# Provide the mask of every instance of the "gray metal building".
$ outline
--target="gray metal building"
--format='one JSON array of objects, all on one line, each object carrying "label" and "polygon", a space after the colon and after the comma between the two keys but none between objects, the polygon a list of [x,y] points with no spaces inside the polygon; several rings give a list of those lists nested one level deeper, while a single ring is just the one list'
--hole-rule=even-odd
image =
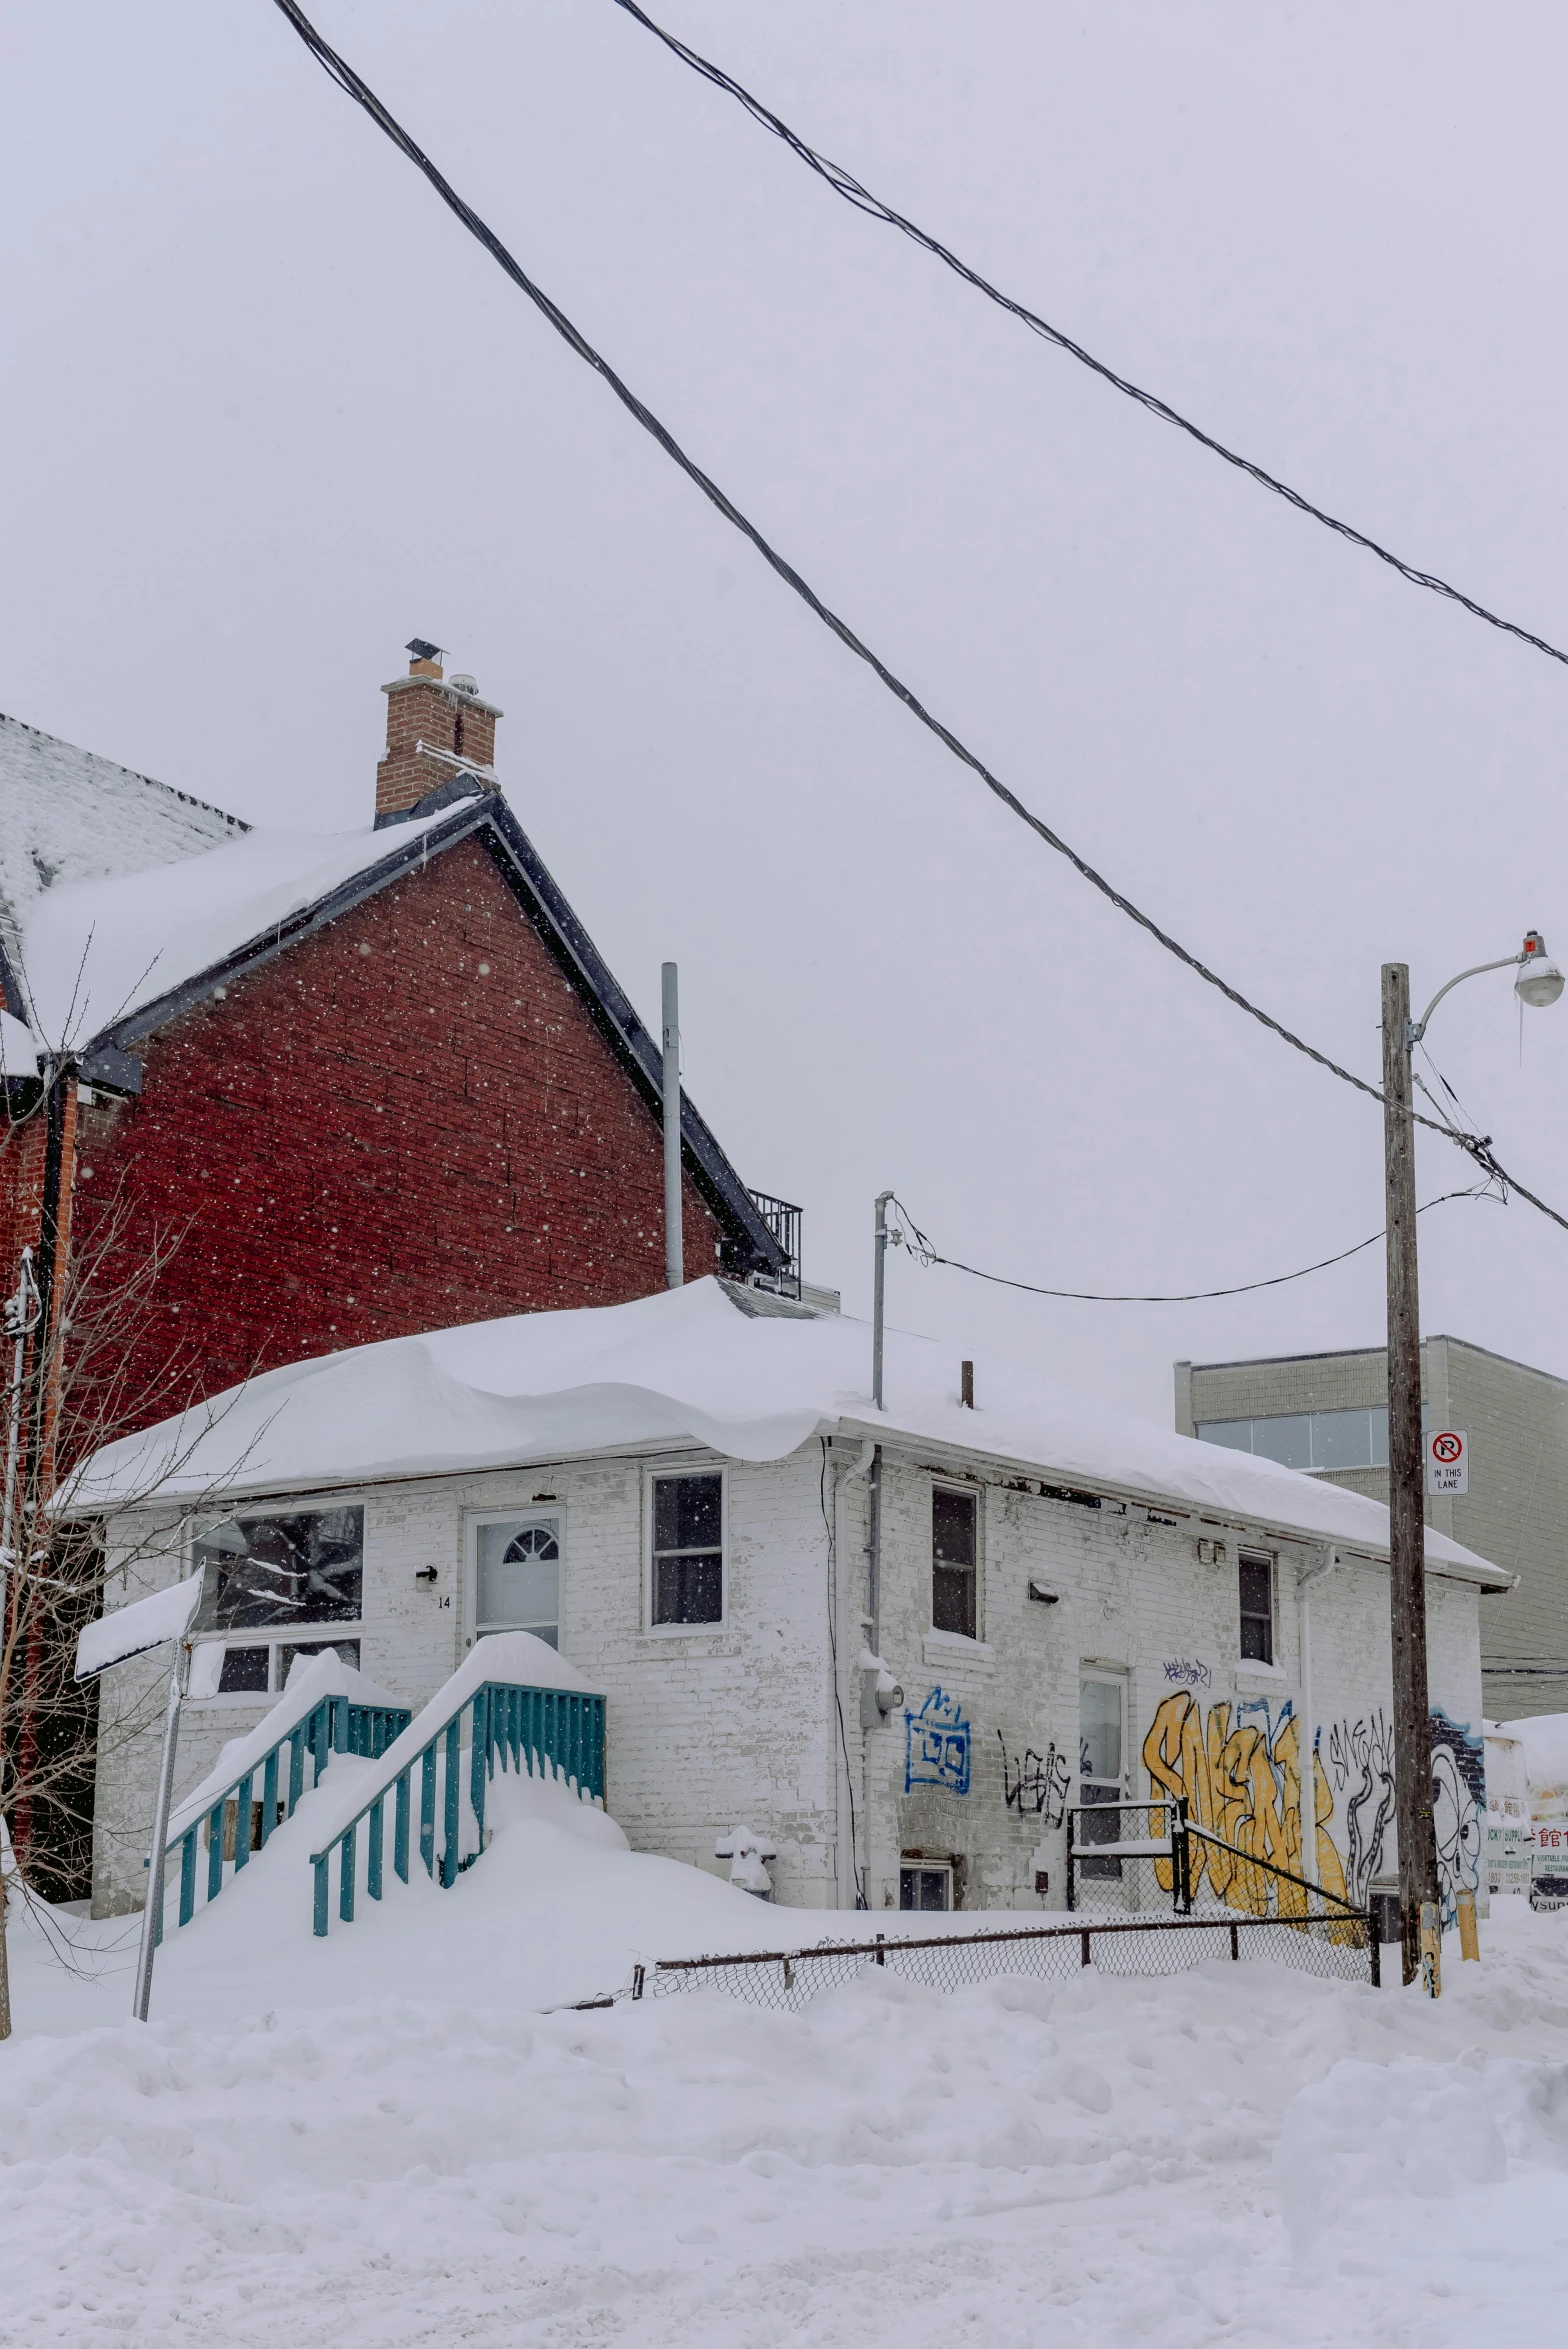
[{"label": "gray metal building", "polygon": [[[1468,1437],[1468,1492],[1427,1497],[1427,1522],[1520,1578],[1512,1594],[1486,1597],[1481,1610],[1483,1693],[1488,1717],[1501,1719],[1568,1710],[1568,1381],[1450,1336],[1436,1335],[1422,1343],[1423,1416],[1430,1431],[1459,1430]],[[1380,1347],[1347,1352],[1175,1366],[1175,1422],[1178,1432],[1270,1457],[1387,1502],[1388,1498],[1385,1351]]]}]

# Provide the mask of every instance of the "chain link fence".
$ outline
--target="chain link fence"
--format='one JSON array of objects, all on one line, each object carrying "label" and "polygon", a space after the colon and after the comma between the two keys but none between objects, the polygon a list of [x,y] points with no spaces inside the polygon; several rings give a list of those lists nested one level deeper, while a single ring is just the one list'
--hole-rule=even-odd
[{"label": "chain link fence", "polygon": [[[1069,1819],[1069,1920],[1000,1931],[914,1936],[894,1933],[791,1950],[667,1960],[636,1967],[625,1996],[640,2000],[713,1989],[777,2011],[798,2011],[817,1995],[877,1969],[932,1989],[950,1991],[1005,1975],[1064,1981],[1088,1968],[1112,1976],[1151,1977],[1177,1975],[1209,1962],[1273,1961],[1321,1977],[1378,1985],[1380,1948],[1375,1921],[1269,1860],[1192,1826],[1182,1804],[1101,1806],[1087,1837],[1077,1812]],[[1106,1832],[1105,1815],[1115,1811],[1115,1832]]]}]

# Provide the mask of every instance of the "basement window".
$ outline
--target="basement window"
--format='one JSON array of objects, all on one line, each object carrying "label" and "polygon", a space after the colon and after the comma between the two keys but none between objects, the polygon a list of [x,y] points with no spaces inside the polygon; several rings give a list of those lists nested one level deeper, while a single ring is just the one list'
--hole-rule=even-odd
[{"label": "basement window", "polygon": [[1269,1554],[1243,1551],[1239,1561],[1240,1660],[1274,1664],[1273,1560]]},{"label": "basement window", "polygon": [[906,1865],[900,1868],[899,1908],[905,1911],[946,1912],[952,1909],[952,1871],[950,1866],[918,1866]]},{"label": "basement window", "polygon": [[932,1491],[932,1629],[973,1639],[977,1637],[977,1495],[938,1487]]},{"label": "basement window", "polygon": [[655,1476],[652,1480],[652,1624],[660,1628],[720,1624],[723,1619],[724,1480],[721,1473]]}]

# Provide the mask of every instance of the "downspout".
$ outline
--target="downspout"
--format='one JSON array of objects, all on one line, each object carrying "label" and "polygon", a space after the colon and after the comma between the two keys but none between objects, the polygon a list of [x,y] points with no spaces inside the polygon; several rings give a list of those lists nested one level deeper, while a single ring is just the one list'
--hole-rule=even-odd
[{"label": "downspout", "polygon": [[[859,1903],[847,1731],[850,1720],[859,1718],[859,1707],[850,1705],[850,1692],[858,1683],[858,1640],[852,1640],[845,1602],[846,1578],[842,1564],[846,1556],[847,1487],[871,1469],[879,1449],[870,1438],[862,1441],[859,1457],[844,1469],[837,1480],[834,1497],[834,1546],[837,1585],[832,1595],[837,1633],[838,1686],[835,1692],[839,1725],[836,1777],[837,1893],[839,1908],[854,1909]],[[852,1628],[857,1635],[863,1628],[857,1619]]]},{"label": "downspout", "polygon": [[1314,1704],[1311,1640],[1311,1587],[1327,1577],[1340,1563],[1338,1549],[1329,1544],[1320,1563],[1298,1575],[1301,1721],[1302,1736],[1298,1741],[1298,1797],[1301,1826],[1303,1874],[1314,1887],[1322,1890],[1318,1864],[1316,1784],[1317,1723]]}]

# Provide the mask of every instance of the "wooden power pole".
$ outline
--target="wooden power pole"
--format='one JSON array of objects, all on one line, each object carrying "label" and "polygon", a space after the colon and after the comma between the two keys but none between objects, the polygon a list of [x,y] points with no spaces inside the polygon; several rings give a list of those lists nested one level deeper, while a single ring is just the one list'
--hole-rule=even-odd
[{"label": "wooden power pole", "polygon": [[1424,1971],[1429,1994],[1438,1996],[1440,1956],[1439,1895],[1432,1794],[1424,1553],[1424,1448],[1421,1415],[1421,1368],[1408,967],[1400,963],[1382,967],[1382,1018],[1385,1139],[1390,1580],[1394,1721],[1396,1829],[1398,1842],[1403,1980],[1408,1984]]}]

